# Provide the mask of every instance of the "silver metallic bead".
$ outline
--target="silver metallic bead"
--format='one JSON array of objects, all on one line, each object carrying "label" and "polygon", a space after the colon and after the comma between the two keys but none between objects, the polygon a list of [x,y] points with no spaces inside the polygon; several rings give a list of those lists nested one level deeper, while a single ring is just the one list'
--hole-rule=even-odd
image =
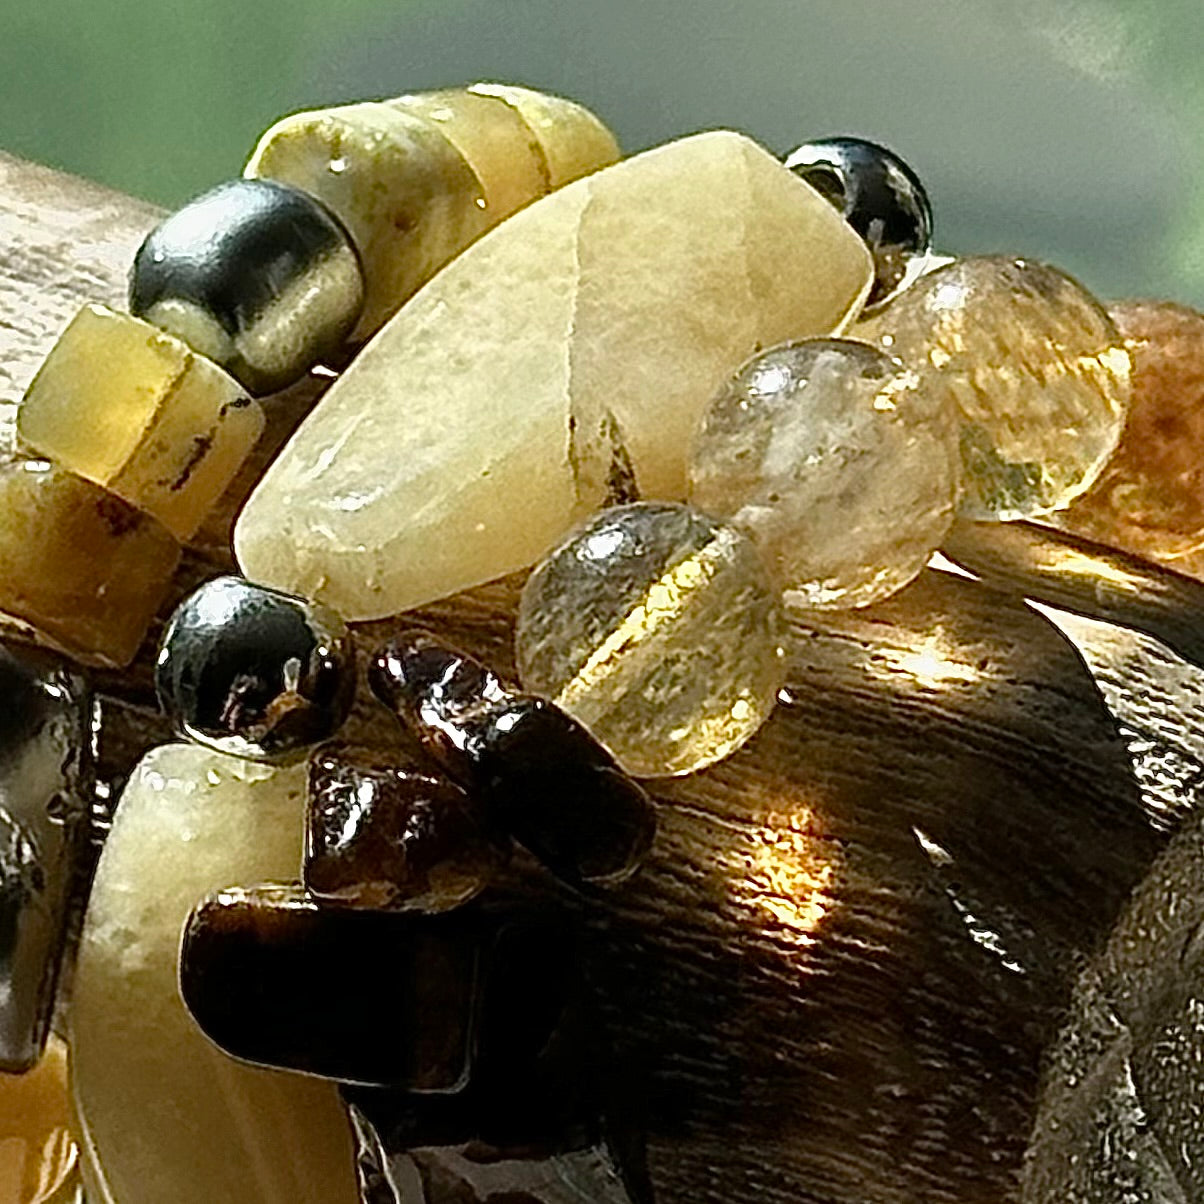
[{"label": "silver metallic bead", "polygon": [[932,243],[932,214],[926,191],[914,171],[890,150],[868,141],[851,137],[833,137],[802,144],[785,158],[785,165],[828,198],[866,242],[875,263],[875,281],[867,303],[870,307],[884,303],[914,279],[922,269]]},{"label": "silver metallic bead", "polygon": [[350,635],[339,616],[323,606],[233,577],[222,577],[204,584],[176,609],[161,640],[156,670],[156,687],[163,709],[184,735],[219,751],[256,760],[286,760],[330,738],[344,722],[353,699],[355,670]]},{"label": "silver metallic bead", "polygon": [[87,813],[92,780],[91,733],[91,700],[86,683],[55,657],[0,645],[0,1071],[21,1073],[38,1061],[48,1037],[72,887],[87,849]]},{"label": "silver metallic bead", "polygon": [[301,377],[316,363],[338,351],[356,324],[363,305],[364,283],[358,254],[344,226],[325,206],[302,191],[272,181],[252,179],[226,182],[186,205],[154,229],[139,248],[130,276],[130,312],[167,330],[225,368],[251,391],[259,394],[275,391]]}]

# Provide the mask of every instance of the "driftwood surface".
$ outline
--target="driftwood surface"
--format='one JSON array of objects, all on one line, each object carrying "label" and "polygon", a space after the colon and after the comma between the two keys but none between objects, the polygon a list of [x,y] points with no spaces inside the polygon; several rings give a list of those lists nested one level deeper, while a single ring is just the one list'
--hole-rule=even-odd
[{"label": "driftwood surface", "polygon": [[[628,1113],[646,1133],[649,1170],[659,1204],[821,1204],[998,1204],[1013,1199],[1033,1115],[1041,1059],[1064,1017],[1075,972],[1103,942],[1123,902],[1204,780],[1204,673],[1151,637],[1059,611],[1049,612],[1062,628],[1023,601],[1004,571],[993,588],[957,573],[930,571],[892,602],[824,623],[793,623],[789,690],[773,719],[746,748],[713,770],[655,786],[661,827],[648,867],[614,895],[574,901],[589,925],[588,970],[605,1018]],[[42,168],[0,157],[0,432],[10,441],[14,406],[58,332],[84,300],[121,306],[131,254],[158,213],[150,206]],[[168,737],[149,688],[152,638],[131,671],[94,675],[103,700],[102,773],[116,786],[145,748]],[[517,581],[511,578],[409,616],[508,670]],[[171,602],[206,577],[229,569],[228,518],[254,479],[250,471],[184,561]],[[267,456],[323,384],[317,378],[273,402]],[[1190,658],[1194,592],[1171,592],[1160,615]],[[349,730],[372,743],[393,738],[389,718],[362,699]],[[1092,612],[1091,573],[1058,604]],[[360,631],[364,648],[399,624],[383,621]]]}]

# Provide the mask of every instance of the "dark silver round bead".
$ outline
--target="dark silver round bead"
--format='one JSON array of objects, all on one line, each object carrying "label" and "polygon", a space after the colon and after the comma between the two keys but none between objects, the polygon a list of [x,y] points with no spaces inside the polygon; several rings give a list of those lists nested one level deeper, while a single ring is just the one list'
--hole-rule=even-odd
[{"label": "dark silver round bead", "polygon": [[130,312],[160,326],[224,367],[251,391],[261,394],[282,388],[304,375],[315,363],[336,354],[356,324],[363,305],[364,285],[359,257],[344,226],[324,205],[300,190],[270,180],[242,179],[224,183],[182,207],[150,233],[137,253],[130,275]]},{"label": "dark silver round bead", "polygon": [[220,751],[256,760],[286,760],[332,737],[350,712],[356,671],[350,637],[344,622],[329,608],[233,577],[222,577],[204,584],[176,609],[161,640],[156,669],[156,687],[163,709],[184,735]]},{"label": "dark silver round bead", "polygon": [[802,144],[785,158],[785,165],[828,198],[866,242],[875,264],[875,280],[867,305],[878,305],[888,300],[914,277],[913,265],[917,269],[932,247],[932,214],[926,191],[913,170],[890,150],[869,141],[851,137],[835,137]]}]

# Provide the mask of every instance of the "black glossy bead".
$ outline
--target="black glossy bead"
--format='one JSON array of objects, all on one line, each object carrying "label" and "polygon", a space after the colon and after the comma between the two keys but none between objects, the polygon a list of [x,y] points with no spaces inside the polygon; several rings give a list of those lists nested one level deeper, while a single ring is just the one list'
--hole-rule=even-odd
[{"label": "black glossy bead", "polygon": [[30,1069],[39,1058],[48,1035],[71,896],[87,856],[87,816],[92,786],[91,732],[92,706],[87,684],[61,661],[45,654],[0,645],[0,1070],[12,1073]]},{"label": "black glossy bead", "polygon": [[303,1072],[351,1083],[401,1086],[418,1091],[451,1091],[465,1084],[472,1060],[479,958],[484,940],[478,916],[462,910],[437,916],[319,906],[298,884],[227,889],[199,904],[185,927],[180,959],[180,994],[202,1031],[228,1054],[249,1062]]},{"label": "black glossy bead", "polygon": [[253,392],[266,394],[303,376],[314,364],[338,351],[354,327],[363,306],[364,288],[359,257],[344,226],[324,205],[300,190],[270,180],[242,179],[222,184],[187,204],[154,229],[137,252],[130,276],[129,304],[131,312],[173,333],[221,365]]},{"label": "black glossy bead", "polygon": [[502,853],[487,835],[485,822],[471,796],[444,776],[432,774],[396,754],[332,744],[316,751],[311,758],[303,882],[309,892],[323,902],[340,906],[437,912],[457,907],[484,889],[504,860]]},{"label": "black glossy bead", "polygon": [[156,669],[156,687],[162,707],[183,735],[223,752],[259,760],[283,760],[330,738],[345,721],[354,695],[355,668],[349,633],[340,618],[326,607],[233,577],[222,577],[202,585],[176,609],[161,640]]},{"label": "black glossy bead", "polygon": [[833,137],[805,143],[786,156],[785,165],[828,198],[866,242],[875,264],[875,280],[867,305],[884,303],[908,281],[908,268],[929,254],[932,240],[932,214],[926,191],[914,171],[890,150],[869,141],[851,137]]},{"label": "black glossy bead", "polygon": [[385,648],[374,657],[370,675],[372,690],[394,711],[450,775],[488,806],[491,817],[560,877],[571,883],[619,881],[634,871],[650,847],[655,831],[655,814],[647,795],[585,727],[548,700],[506,691],[493,674],[465,654],[426,637],[412,637]]}]

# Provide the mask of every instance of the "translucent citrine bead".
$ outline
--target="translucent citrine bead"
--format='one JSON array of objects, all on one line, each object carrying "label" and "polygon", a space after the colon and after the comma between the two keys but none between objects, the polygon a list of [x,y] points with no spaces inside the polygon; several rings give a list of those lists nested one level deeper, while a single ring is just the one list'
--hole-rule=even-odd
[{"label": "translucent citrine bead", "polygon": [[63,332],[31,384],[18,413],[17,432],[25,447],[104,487],[154,517],[183,542],[191,537],[233,478],[262,433],[264,414],[231,376],[183,342],[142,320],[96,305],[85,306]]},{"label": "translucent citrine bead", "polygon": [[519,669],[525,689],[547,696],[590,729],[627,771],[638,776],[683,775],[729,755],[753,734],[772,710],[784,677],[778,597],[749,538],[682,503],[639,503],[605,510],[567,539],[532,574],[522,594],[516,640]]}]

